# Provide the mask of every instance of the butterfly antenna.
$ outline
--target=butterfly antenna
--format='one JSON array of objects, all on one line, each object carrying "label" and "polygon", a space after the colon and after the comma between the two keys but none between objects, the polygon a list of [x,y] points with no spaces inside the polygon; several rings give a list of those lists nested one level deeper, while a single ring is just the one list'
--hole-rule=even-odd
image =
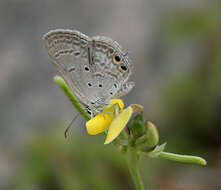
[{"label": "butterfly antenna", "polygon": [[79,113],[77,113],[77,115],[73,118],[71,122],[66,129],[64,133],[65,138],[67,138],[67,134],[73,123],[77,118],[79,115]]}]

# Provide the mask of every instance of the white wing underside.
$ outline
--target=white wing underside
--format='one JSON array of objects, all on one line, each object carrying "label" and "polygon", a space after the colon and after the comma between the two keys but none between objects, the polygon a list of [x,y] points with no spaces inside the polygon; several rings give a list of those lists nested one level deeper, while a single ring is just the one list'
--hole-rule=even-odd
[{"label": "white wing underside", "polygon": [[[116,74],[118,78],[112,76],[106,73],[108,72],[103,68],[109,69],[113,64],[104,59],[108,56],[102,52],[96,51],[94,56],[101,62],[105,65],[101,68],[101,64],[95,61],[95,65],[90,65],[89,60],[91,59],[89,53],[89,48],[91,44],[92,39],[85,35],[77,31],[71,30],[53,30],[44,35],[45,45],[52,62],[57,70],[67,83],[70,88],[76,95],[83,104],[92,106],[91,103],[98,101],[102,102],[101,104],[107,103],[111,97],[118,97],[127,93],[133,88],[134,84],[125,85],[127,80],[129,76],[129,74],[126,78],[122,75]],[[117,69],[113,67],[112,70],[114,71]],[[98,86],[102,84],[102,87]]]}]

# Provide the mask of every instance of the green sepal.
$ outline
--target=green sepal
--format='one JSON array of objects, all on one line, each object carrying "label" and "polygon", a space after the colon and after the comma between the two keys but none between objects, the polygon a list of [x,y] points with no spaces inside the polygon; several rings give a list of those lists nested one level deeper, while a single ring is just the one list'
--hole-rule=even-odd
[{"label": "green sepal", "polygon": [[147,130],[147,127],[146,127],[144,118],[143,113],[140,113],[135,116],[133,118],[130,123],[129,127],[132,137],[134,141],[145,134]]},{"label": "green sepal", "polygon": [[148,155],[150,157],[158,157],[161,153],[162,151],[163,153],[163,149],[164,150],[167,143],[165,141],[165,143],[161,145],[157,145],[154,149],[153,151],[147,153],[146,155]]}]

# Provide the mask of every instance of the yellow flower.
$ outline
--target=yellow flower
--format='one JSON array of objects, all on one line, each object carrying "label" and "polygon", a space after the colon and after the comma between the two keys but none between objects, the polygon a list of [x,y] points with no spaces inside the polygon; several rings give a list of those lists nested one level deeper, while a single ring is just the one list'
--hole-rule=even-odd
[{"label": "yellow flower", "polygon": [[129,120],[133,112],[133,108],[130,106],[123,110],[124,106],[124,102],[120,99],[113,99],[110,101],[110,105],[109,105],[104,108],[102,113],[100,113],[93,118],[86,122],[86,126],[88,134],[93,135],[99,134],[100,133],[104,131],[108,128],[106,139],[104,144],[108,144],[114,140],[120,133],[124,128]]},{"label": "yellow flower", "polygon": [[106,139],[104,144],[108,144],[114,140],[120,133],[124,128],[129,120],[133,112],[133,110],[130,105],[129,107],[128,107],[121,112],[121,113],[117,115],[111,123],[109,127],[109,128]]},{"label": "yellow flower", "polygon": [[89,120],[86,124],[86,126],[88,134],[93,135],[94,135],[98,134],[102,132],[109,126],[112,121],[112,117],[110,115],[106,114],[99,113],[98,115],[97,115],[93,118]]}]

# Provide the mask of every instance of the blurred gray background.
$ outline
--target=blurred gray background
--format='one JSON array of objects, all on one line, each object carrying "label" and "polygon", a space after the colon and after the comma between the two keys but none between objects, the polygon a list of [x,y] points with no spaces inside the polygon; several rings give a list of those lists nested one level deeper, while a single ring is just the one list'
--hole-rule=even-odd
[{"label": "blurred gray background", "polygon": [[[126,104],[137,103],[145,106],[144,112],[147,119],[152,121],[158,126],[161,136],[161,142],[168,141],[168,149],[181,153],[189,153],[198,154],[205,157],[210,161],[208,167],[204,168],[192,166],[185,166],[166,162],[162,169],[156,170],[153,179],[156,189],[174,189],[188,190],[221,189],[220,179],[221,175],[220,120],[221,107],[220,84],[220,34],[221,29],[220,20],[220,1],[206,0],[116,0],[109,1],[105,0],[72,0],[67,1],[49,0],[39,1],[17,0],[0,0],[0,121],[0,189],[7,189],[17,175],[15,171],[20,165],[21,150],[29,143],[34,136],[41,136],[47,133],[54,133],[55,128],[60,130],[60,135],[63,139],[63,132],[76,112],[71,104],[53,81],[53,76],[58,75],[50,62],[43,43],[42,36],[50,30],[59,28],[70,29],[76,29],[90,36],[99,35],[108,36],[119,42],[122,46],[128,50],[135,67],[135,74],[130,78],[136,82],[136,86],[132,92],[124,98]],[[87,136],[83,122],[82,127],[72,128],[72,133],[76,133],[87,138],[98,138]],[[32,189],[54,189],[38,187]],[[102,144],[104,139],[100,139],[98,143]],[[144,179],[152,178],[148,175]]]}]

